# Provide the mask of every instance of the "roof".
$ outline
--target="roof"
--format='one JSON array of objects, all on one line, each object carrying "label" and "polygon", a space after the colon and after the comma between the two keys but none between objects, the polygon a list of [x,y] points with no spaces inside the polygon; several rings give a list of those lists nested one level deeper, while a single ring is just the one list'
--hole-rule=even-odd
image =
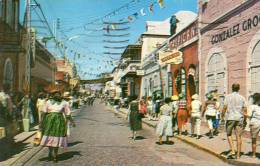
[{"label": "roof", "polygon": [[[146,21],[146,25],[147,31],[142,34],[145,35],[170,35],[170,18],[165,19],[167,20],[161,21]],[[173,15],[177,16],[176,17],[178,21],[177,26],[176,33],[180,32],[181,30],[192,22],[197,18],[197,14],[191,11],[179,11]]]}]

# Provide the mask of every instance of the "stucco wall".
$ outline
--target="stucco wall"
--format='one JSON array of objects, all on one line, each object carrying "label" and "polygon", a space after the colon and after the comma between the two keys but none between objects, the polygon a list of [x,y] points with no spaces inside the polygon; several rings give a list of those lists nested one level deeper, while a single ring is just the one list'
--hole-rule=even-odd
[{"label": "stucco wall", "polygon": [[[260,8],[260,1],[252,1],[251,5],[250,5],[235,13],[226,18],[226,19],[212,28],[202,33],[201,42],[201,62],[200,60],[201,76],[200,84],[201,86],[200,91],[201,95],[206,93],[207,79],[206,81],[207,64],[209,59],[213,53],[217,53],[221,54],[224,58],[224,62],[222,62],[226,64],[227,81],[226,90],[227,94],[231,92],[231,87],[233,83],[239,83],[241,86],[241,90],[240,92],[243,96],[248,97],[247,86],[247,78],[248,68],[247,70],[248,62],[248,56],[252,56],[248,52],[249,46],[251,41],[259,29],[260,27],[260,23],[256,26],[252,25],[250,29],[247,30],[243,29],[243,25],[248,26],[246,22],[244,25],[244,21],[248,21],[248,19],[252,19],[256,15],[260,16],[259,14]],[[226,30],[235,26],[235,25],[239,25],[239,33],[235,35],[217,43],[211,43],[212,36],[221,33]],[[218,13],[215,9],[211,9],[212,11],[206,13],[201,17],[208,18],[213,18]],[[231,2],[231,0],[226,2],[223,1],[223,4],[219,4],[219,8],[222,6],[224,10],[228,10],[227,7],[231,8],[233,5],[226,6],[228,5],[226,4]],[[241,0],[233,1],[233,3],[239,3]],[[216,0],[212,0],[214,4]],[[216,14],[212,14],[215,10]],[[209,6],[211,2],[210,0]]]}]

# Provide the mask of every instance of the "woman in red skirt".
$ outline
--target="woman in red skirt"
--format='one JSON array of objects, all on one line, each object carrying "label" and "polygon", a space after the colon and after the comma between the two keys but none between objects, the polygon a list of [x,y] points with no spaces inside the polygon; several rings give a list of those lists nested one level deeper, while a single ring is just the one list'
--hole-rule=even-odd
[{"label": "woman in red skirt", "polygon": [[177,115],[178,130],[178,134],[181,134],[179,133],[186,135],[188,134],[187,130],[187,126],[186,126],[188,119],[187,104],[186,98],[185,100],[182,94],[179,94],[179,100],[178,107],[179,105],[178,109],[179,108]]}]

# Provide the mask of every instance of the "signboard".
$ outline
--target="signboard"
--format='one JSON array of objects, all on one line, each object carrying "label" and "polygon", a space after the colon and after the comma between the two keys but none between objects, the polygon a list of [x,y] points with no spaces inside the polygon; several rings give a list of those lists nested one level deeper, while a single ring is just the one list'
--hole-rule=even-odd
[{"label": "signboard", "polygon": [[169,41],[169,46],[171,49],[175,49],[179,47],[179,46],[192,39],[198,35],[198,22],[196,21],[193,23],[185,29],[179,33],[173,38]]},{"label": "signboard", "polygon": [[217,34],[214,34],[211,38],[211,44],[213,45],[219,43],[235,36],[236,36],[242,32],[246,32],[260,25],[260,15],[256,15],[252,17],[247,19],[242,22],[236,24]]},{"label": "signboard", "polygon": [[181,64],[183,61],[183,56],[182,52],[178,51],[174,51],[172,52],[160,52],[159,55],[159,61],[160,65],[171,64]]},{"label": "signboard", "polygon": [[136,70],[137,75],[139,76],[143,76],[145,74],[144,70]]}]

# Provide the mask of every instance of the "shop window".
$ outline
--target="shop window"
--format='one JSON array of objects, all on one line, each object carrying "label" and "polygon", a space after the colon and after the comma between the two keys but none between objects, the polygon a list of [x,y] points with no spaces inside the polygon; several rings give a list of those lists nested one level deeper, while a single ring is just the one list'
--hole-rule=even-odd
[{"label": "shop window", "polygon": [[5,86],[6,90],[12,90],[13,86],[13,69],[12,64],[10,59],[7,59],[5,63],[4,70],[4,74],[3,85]]},{"label": "shop window", "polygon": [[180,93],[184,95],[185,98],[186,96],[186,72],[184,68],[183,67],[180,71],[179,69],[175,82],[178,94],[179,93],[180,95]]},{"label": "shop window", "polygon": [[259,80],[260,76],[260,41],[259,41],[254,48],[252,56],[251,71],[250,69],[251,73],[251,90],[252,94],[258,92],[260,92],[260,78]]},{"label": "shop window", "polygon": [[207,92],[209,92],[217,89],[220,95],[225,93],[225,77],[226,73],[225,68],[224,61],[223,57],[219,54],[213,54],[210,59],[208,63],[208,69],[206,77],[207,77]]},{"label": "shop window", "polygon": [[170,71],[168,74],[168,96],[172,96],[173,94],[173,83],[172,74]]}]

